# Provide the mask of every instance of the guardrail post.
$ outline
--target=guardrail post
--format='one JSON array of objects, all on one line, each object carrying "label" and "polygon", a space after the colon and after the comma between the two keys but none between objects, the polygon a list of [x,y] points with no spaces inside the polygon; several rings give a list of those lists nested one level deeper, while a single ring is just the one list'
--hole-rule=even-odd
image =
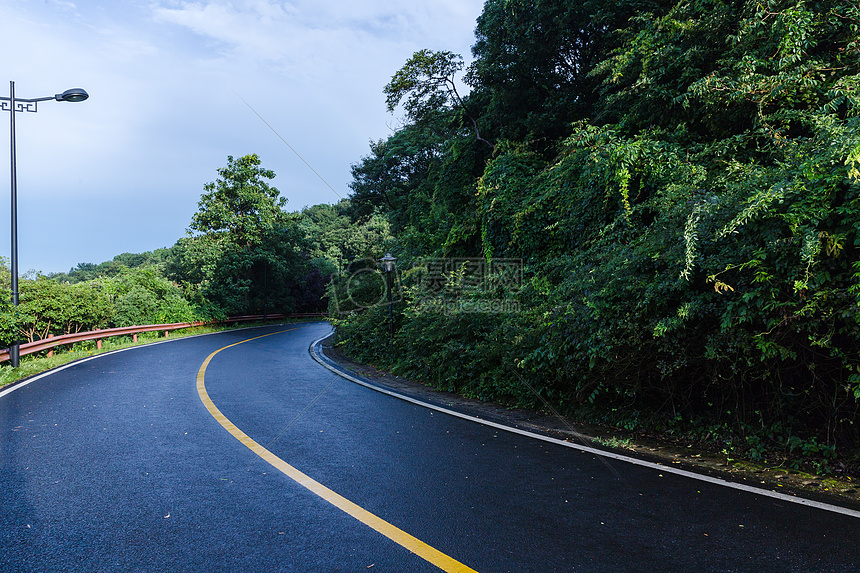
[{"label": "guardrail post", "polygon": [[97,339],[96,344],[97,342],[97,350],[100,350],[102,347],[102,339]]},{"label": "guardrail post", "polygon": [[[53,348],[48,351],[47,356],[48,358],[52,358],[54,354]],[[54,334],[48,334],[47,337],[49,339],[54,337]]]},{"label": "guardrail post", "polygon": [[138,335],[139,334],[135,333],[133,335],[133,343],[137,343],[138,341]]},{"label": "guardrail post", "polygon": [[167,330],[165,330],[164,333],[165,338],[169,338],[169,331]]}]

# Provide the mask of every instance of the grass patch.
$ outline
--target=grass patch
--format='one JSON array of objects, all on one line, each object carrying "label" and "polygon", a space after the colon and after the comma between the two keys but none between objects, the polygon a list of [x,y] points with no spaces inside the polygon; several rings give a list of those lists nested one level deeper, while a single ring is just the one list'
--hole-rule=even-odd
[{"label": "grass patch", "polygon": [[617,449],[632,449],[633,444],[630,438],[620,438],[615,437],[605,438],[599,437],[592,440],[596,443],[605,447]]}]

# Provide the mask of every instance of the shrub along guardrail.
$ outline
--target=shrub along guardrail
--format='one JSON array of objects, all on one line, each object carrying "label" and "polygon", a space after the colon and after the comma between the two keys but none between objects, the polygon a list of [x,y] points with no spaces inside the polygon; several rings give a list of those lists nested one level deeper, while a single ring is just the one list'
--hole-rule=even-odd
[{"label": "shrub along guardrail", "polygon": [[[50,335],[44,339],[26,343],[20,345],[19,355],[22,356],[48,350],[48,355],[52,357],[54,347],[96,339],[97,349],[101,348],[103,338],[132,335],[133,341],[137,343],[137,334],[145,332],[164,332],[165,337],[169,337],[169,332],[171,331],[200,326],[223,323],[247,322],[257,320],[276,320],[286,318],[301,318],[324,317],[327,313],[295,313],[287,314],[250,315],[245,316],[231,317],[221,321],[203,322],[191,322],[151,325],[132,326],[75,333],[57,336]],[[0,350],[0,363],[10,359],[8,348]]]}]

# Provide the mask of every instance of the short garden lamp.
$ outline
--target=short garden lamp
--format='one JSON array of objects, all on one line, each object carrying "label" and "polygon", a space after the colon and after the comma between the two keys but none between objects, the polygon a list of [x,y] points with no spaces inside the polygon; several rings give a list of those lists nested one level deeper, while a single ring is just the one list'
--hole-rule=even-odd
[{"label": "short garden lamp", "polygon": [[393,272],[395,268],[395,264],[397,260],[395,256],[394,258],[390,253],[386,253],[384,257],[380,259],[381,264],[382,262],[384,272],[389,273]]},{"label": "short garden lamp", "polygon": [[387,292],[389,316],[389,333],[392,338],[394,334],[392,307],[392,277],[397,259],[387,252],[384,257],[379,260],[385,273],[386,277]]}]

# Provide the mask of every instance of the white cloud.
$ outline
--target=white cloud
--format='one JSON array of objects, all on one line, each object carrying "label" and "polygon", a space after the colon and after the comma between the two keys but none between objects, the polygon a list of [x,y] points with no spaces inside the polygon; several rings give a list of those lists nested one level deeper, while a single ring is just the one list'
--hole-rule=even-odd
[{"label": "white cloud", "polygon": [[[284,15],[282,11],[273,19],[272,10],[267,10],[268,14],[262,15],[253,5],[250,10],[238,10],[228,3],[223,4],[214,2],[204,4],[196,3],[184,3],[178,8],[154,7],[153,12],[156,20],[182,26],[197,34],[227,45],[255,58],[280,59],[281,42],[273,35],[272,24],[283,19]],[[249,3],[244,4],[269,4],[259,2]]]},{"label": "white cloud", "polygon": [[[274,183],[289,199],[291,208],[339,199],[236,96],[244,98],[342,195],[348,194],[349,166],[367,152],[367,142],[389,134],[387,124],[397,122],[385,112],[382,87],[414,51],[424,48],[453,50],[468,57],[475,20],[482,8],[482,0],[343,1],[205,0],[48,1],[6,0],[0,5],[0,37],[15,48],[15,57],[3,62],[8,78],[0,78],[0,95],[5,91],[2,80],[14,80],[21,97],[52,95],[70,87],[84,87],[91,99],[79,104],[44,102],[37,113],[18,118],[21,266],[47,271],[66,270],[81,261],[99,262],[123,251],[141,251],[170,245],[183,234],[205,183],[214,180],[227,155],[260,154],[265,165],[279,174]],[[8,137],[0,130],[0,181],[8,181]],[[0,237],[8,236],[8,213],[0,200]],[[61,241],[46,239],[56,230],[64,235]],[[8,255],[8,246],[0,239],[0,255]]]}]

